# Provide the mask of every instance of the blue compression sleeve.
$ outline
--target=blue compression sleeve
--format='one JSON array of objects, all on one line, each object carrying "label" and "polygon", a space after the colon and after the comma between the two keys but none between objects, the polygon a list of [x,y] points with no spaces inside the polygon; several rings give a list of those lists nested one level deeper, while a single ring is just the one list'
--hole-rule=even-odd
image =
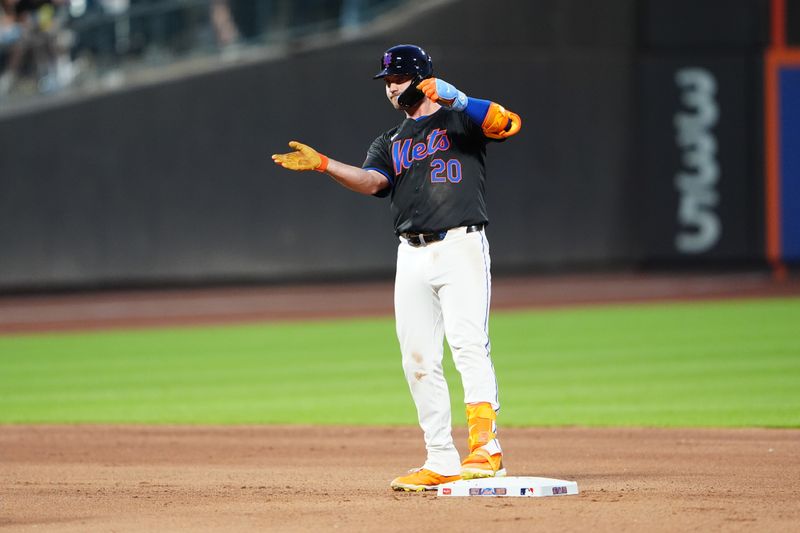
[{"label": "blue compression sleeve", "polygon": [[467,105],[464,111],[472,122],[480,126],[482,126],[492,102],[491,101],[468,97],[467,100]]}]

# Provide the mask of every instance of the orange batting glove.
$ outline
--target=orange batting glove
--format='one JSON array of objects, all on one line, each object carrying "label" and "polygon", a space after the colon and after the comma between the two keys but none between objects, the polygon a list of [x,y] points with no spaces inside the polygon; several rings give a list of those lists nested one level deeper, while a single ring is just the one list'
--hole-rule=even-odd
[{"label": "orange batting glove", "polygon": [[443,106],[458,111],[463,111],[467,105],[467,98],[465,94],[443,80],[435,78],[427,78],[417,85],[417,88],[423,92],[430,100]]},{"label": "orange batting glove", "polygon": [[315,170],[321,172],[325,172],[329,162],[329,158],[310,147],[297,141],[292,141],[287,144],[295,151],[284,154],[272,154],[272,160],[277,164],[288,169],[298,171]]}]

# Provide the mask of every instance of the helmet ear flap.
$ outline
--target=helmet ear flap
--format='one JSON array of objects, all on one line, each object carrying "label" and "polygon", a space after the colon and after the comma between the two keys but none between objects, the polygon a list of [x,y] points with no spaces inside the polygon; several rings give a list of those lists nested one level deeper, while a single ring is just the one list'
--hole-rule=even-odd
[{"label": "helmet ear flap", "polygon": [[424,97],[424,93],[416,87],[417,85],[422,82],[424,78],[418,74],[412,79],[410,86],[398,97],[398,104],[404,108],[409,108],[414,106]]}]

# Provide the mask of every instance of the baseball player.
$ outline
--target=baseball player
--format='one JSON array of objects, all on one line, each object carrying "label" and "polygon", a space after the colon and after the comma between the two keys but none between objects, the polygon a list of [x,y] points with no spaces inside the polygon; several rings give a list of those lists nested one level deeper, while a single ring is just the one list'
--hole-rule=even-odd
[{"label": "baseball player", "polygon": [[[440,484],[457,480],[505,475],[501,446],[496,436],[496,412],[500,409],[495,373],[491,359],[488,329],[491,284],[489,246],[485,231],[488,219],[485,201],[485,157],[487,143],[516,135],[522,124],[519,116],[494,102],[469,97],[444,80],[434,78],[431,58],[422,48],[412,45],[396,45],[383,54],[380,71],[373,78],[384,80],[386,95],[394,107],[405,114],[403,122],[375,139],[361,168],[336,161],[299,142],[289,142],[293,152],[271,156],[276,164],[295,171],[314,170],[326,173],[344,187],[363,194],[390,198],[395,231],[399,239],[394,297],[397,333],[402,355],[402,364],[417,410],[428,454],[423,466],[391,481],[394,490],[417,491],[436,489]],[[451,435],[451,405],[442,365],[444,336],[448,342],[463,384],[469,432],[468,455],[462,462]]]}]

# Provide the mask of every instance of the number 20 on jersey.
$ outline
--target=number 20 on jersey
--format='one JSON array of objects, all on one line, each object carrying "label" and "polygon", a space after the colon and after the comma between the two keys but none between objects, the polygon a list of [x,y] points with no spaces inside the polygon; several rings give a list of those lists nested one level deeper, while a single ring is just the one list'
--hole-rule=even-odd
[{"label": "number 20 on jersey", "polygon": [[461,165],[459,159],[450,159],[446,161],[437,158],[431,161],[431,183],[444,183],[448,182],[453,183],[459,183],[462,179]]}]

